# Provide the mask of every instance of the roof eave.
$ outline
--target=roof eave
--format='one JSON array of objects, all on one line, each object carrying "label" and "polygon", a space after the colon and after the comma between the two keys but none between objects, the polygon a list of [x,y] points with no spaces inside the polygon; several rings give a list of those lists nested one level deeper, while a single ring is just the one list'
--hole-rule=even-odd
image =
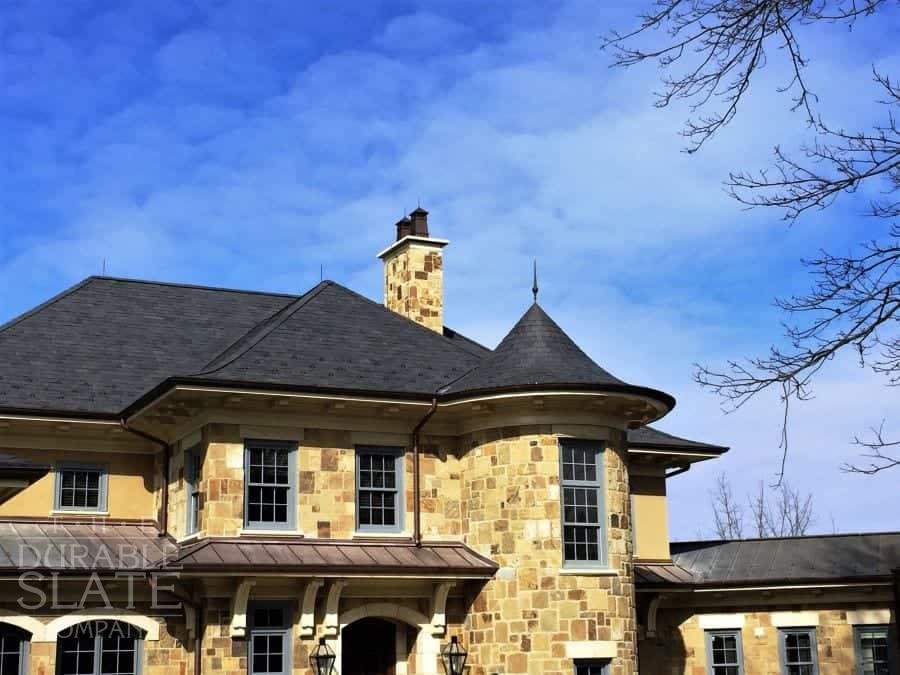
[{"label": "roof eave", "polygon": [[604,394],[620,394],[638,396],[650,399],[662,404],[666,415],[676,406],[676,399],[669,394],[652,388],[629,384],[573,383],[560,382],[556,383],[524,384],[456,391],[448,393],[438,393],[438,399],[442,402],[453,402],[478,396],[522,393],[526,394],[551,391],[567,391]]}]

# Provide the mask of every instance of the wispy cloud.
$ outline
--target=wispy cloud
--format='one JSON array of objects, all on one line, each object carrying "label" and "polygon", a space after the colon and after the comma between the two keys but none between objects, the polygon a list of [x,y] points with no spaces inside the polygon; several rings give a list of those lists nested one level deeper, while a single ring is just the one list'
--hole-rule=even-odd
[{"label": "wispy cloud", "polygon": [[[574,0],[494,6],[490,3],[316,3],[172,2],[102,5],[31,2],[18,11],[5,11],[0,36],[0,229],[0,318],[8,318],[106,264],[112,274],[301,292],[325,274],[378,299],[382,281],[375,254],[389,240],[393,223],[420,200],[432,212],[435,232],[454,241],[446,251],[448,324],[492,344],[499,340],[529,302],[531,259],[540,259],[543,304],[600,363],[622,377],[673,391],[681,402],[665,429],[734,447],[728,458],[701,466],[673,482],[674,533],[689,537],[709,522],[705,490],[714,471],[729,470],[739,492],[771,477],[778,460],[778,402],[766,399],[730,417],[690,382],[691,364],[761,352],[780,331],[770,298],[808,283],[795,262],[820,246],[848,246],[871,228],[852,201],[823,217],[788,228],[771,213],[743,212],[723,193],[720,182],[729,168],[764,166],[776,141],[795,144],[803,133],[802,120],[773,89],[786,75],[776,67],[756,84],[739,121],[699,155],[685,156],[677,132],[687,110],[657,111],[651,106],[657,71],[609,71],[598,37],[634,10]],[[864,479],[838,473],[854,431],[897,411],[882,389],[850,364],[834,364],[818,389],[818,399],[798,411],[788,477],[817,493],[821,516],[831,510],[843,530],[891,526],[881,506],[897,499],[890,479]],[[871,118],[868,63],[900,64],[889,28],[867,23],[864,55],[846,35],[809,34],[823,104],[848,124]]]}]

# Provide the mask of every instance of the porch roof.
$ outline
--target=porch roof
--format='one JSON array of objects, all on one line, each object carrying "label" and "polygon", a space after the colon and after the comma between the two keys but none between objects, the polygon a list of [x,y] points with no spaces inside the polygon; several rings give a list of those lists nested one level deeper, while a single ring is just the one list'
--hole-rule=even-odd
[{"label": "porch roof", "polygon": [[4,519],[0,524],[0,574],[15,574],[27,570],[73,574],[84,574],[123,571],[144,572],[158,568],[174,549],[170,540],[161,536],[158,528],[151,521],[135,521]]},{"label": "porch roof", "polygon": [[448,577],[491,578],[498,568],[497,564],[474,551],[461,542],[427,542],[418,547],[410,541],[358,541],[310,539],[278,537],[256,539],[243,536],[239,538],[208,538],[183,547],[180,553],[167,563],[167,569],[178,570],[183,573],[312,574],[324,576],[421,577]]}]

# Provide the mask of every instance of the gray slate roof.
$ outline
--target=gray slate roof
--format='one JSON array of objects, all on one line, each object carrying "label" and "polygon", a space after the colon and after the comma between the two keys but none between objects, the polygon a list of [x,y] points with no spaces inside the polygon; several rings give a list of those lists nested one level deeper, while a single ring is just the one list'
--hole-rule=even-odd
[{"label": "gray slate roof", "polygon": [[536,302],[526,312],[493,352],[485,357],[475,369],[441,390],[442,395],[465,395],[488,391],[558,386],[612,390],[639,390],[667,403],[671,408],[675,400],[668,394],[627,384],[598,365],[559,327]]},{"label": "gray slate roof", "polygon": [[695,584],[716,585],[737,585],[810,581],[831,581],[888,577],[892,569],[900,565],[900,532],[810,536],[783,538],[724,541],[674,542],[670,546],[673,563],[691,574]]},{"label": "gray slate roof", "polygon": [[121,416],[177,381],[196,383],[427,397],[553,385],[644,393],[673,406],[674,399],[659,391],[628,385],[593,362],[537,304],[531,307],[494,352],[447,328],[439,335],[331,281],[323,282],[301,296],[262,293],[101,277],[92,277],[0,328],[0,410],[105,417]]},{"label": "gray slate roof", "polygon": [[230,382],[328,390],[351,390],[431,396],[440,386],[470,370],[488,350],[450,330],[444,338],[333,282],[323,282],[301,297],[99,277],[92,277],[0,328],[0,410],[72,414],[116,417],[142,397],[173,378],[221,383]]},{"label": "gray slate roof", "polygon": [[451,340],[411,321],[358,294],[332,282],[324,282],[290,304],[189,377],[209,381],[236,382],[302,388],[405,394],[431,396],[445,383],[461,376],[480,362],[469,341],[463,348],[458,340]]},{"label": "gray slate roof", "polygon": [[0,328],[0,409],[35,411],[62,411],[104,415],[115,415],[143,394],[171,375],[195,371],[261,321],[289,304],[294,297],[95,277],[90,278]]},{"label": "gray slate roof", "polygon": [[627,431],[627,440],[630,448],[647,448],[707,452],[720,454],[727,451],[729,447],[699,442],[675,436],[649,426]]}]

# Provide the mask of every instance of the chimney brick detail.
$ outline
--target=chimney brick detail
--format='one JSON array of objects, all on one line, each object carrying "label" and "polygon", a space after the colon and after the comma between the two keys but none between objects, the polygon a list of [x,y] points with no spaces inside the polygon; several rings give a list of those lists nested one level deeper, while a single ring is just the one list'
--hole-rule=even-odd
[{"label": "chimney brick detail", "polygon": [[443,333],[443,280],[442,249],[448,242],[444,240],[431,238],[428,229],[428,212],[419,207],[396,224],[398,241],[379,255],[384,263],[385,278],[384,295],[387,308],[438,333]]},{"label": "chimney brick detail", "polygon": [[439,333],[443,333],[443,271],[441,248],[424,242],[405,242],[384,256],[385,272],[385,304],[387,308]]}]

